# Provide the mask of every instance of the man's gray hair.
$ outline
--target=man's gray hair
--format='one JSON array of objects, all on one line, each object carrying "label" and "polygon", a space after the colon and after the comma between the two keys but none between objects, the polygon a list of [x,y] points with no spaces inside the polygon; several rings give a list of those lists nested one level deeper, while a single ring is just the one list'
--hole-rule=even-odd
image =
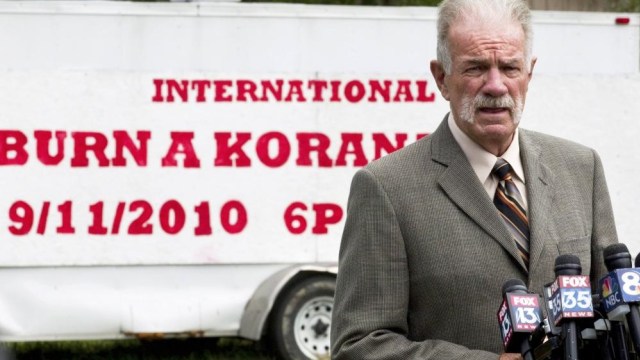
[{"label": "man's gray hair", "polygon": [[445,0],[439,5],[437,51],[437,59],[442,65],[446,74],[450,74],[452,69],[452,61],[449,48],[448,37],[451,26],[454,21],[465,19],[476,19],[486,21],[515,21],[521,25],[524,31],[525,37],[525,57],[527,69],[529,69],[531,60],[533,37],[533,33],[531,23],[531,14],[526,1],[522,0]]}]

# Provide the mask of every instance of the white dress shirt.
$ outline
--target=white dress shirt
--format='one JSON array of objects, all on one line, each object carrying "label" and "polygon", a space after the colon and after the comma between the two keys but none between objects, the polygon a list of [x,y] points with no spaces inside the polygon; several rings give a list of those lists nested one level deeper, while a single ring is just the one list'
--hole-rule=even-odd
[{"label": "white dress shirt", "polygon": [[[489,197],[493,200],[499,181],[496,176],[492,175],[491,172],[495,164],[498,157],[488,152],[475,142],[459,128],[455,122],[451,112],[448,117],[448,124],[453,136],[463,151],[481,183],[482,183]],[[521,195],[524,202],[523,207],[528,210],[528,205],[524,173],[520,156],[518,129],[516,128],[513,140],[509,147],[501,157],[510,164],[515,173],[513,180]]]}]

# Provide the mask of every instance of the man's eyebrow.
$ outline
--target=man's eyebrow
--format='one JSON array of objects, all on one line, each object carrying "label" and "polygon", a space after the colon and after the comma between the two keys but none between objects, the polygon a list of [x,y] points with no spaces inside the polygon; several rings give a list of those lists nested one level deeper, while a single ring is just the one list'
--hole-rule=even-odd
[{"label": "man's eyebrow", "polygon": [[[477,58],[466,58],[468,59],[463,59],[462,64],[465,65],[485,65],[489,63],[489,59]],[[498,64],[501,66],[506,66],[521,65],[523,61],[521,58],[511,58],[509,59],[499,60]]]},{"label": "man's eyebrow", "polygon": [[503,66],[507,65],[508,66],[521,65],[522,63],[522,59],[518,58],[513,58],[511,59],[500,60],[499,62],[499,65]]},{"label": "man's eyebrow", "polygon": [[465,65],[486,65],[488,62],[488,60],[479,58],[470,58],[462,61],[462,64]]}]

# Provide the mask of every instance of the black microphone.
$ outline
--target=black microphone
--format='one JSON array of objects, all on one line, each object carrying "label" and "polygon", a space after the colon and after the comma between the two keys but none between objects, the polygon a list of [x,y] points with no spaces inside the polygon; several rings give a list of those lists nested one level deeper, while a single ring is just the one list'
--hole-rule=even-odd
[{"label": "black microphone", "polygon": [[552,298],[552,286],[556,280],[543,286],[543,306],[548,318],[544,318],[539,326],[530,336],[530,344],[534,349],[534,359],[539,360],[556,360],[562,358],[562,344],[561,340],[562,330],[554,324],[552,316],[553,307]]},{"label": "black microphone", "polygon": [[640,268],[640,253],[636,256],[634,264],[636,268]]},{"label": "black microphone", "polygon": [[640,272],[632,268],[631,256],[626,245],[621,243],[613,244],[604,249],[603,254],[606,266],[610,273],[602,279],[600,285],[604,302],[604,307],[610,320],[623,320],[622,316],[626,317],[629,333],[634,345],[635,349],[640,349],[640,310],[638,306],[638,301],[640,301]]},{"label": "black microphone", "polygon": [[576,319],[593,318],[593,309],[591,295],[591,288],[588,276],[581,275],[582,269],[578,256],[566,254],[556,257],[554,270],[556,275],[556,280],[552,283],[551,288],[552,315],[554,324],[562,326],[562,337],[564,340],[564,360],[578,360],[578,329]]},{"label": "black microphone", "polygon": [[522,355],[524,360],[534,360],[533,354],[529,341],[529,335],[537,328],[541,321],[541,314],[538,295],[529,293],[524,282],[518,279],[510,279],[504,283],[502,288],[503,300],[497,314],[501,332],[505,352],[512,353],[518,352]]},{"label": "black microphone", "polygon": [[609,271],[613,271],[618,269],[629,268],[633,267],[630,254],[626,245],[622,243],[618,243],[607,246],[603,251],[603,255],[606,267]]},{"label": "black microphone", "polygon": [[[588,328],[582,331],[582,337],[584,341],[589,334],[589,330],[595,331],[595,338],[592,337],[591,340],[597,340],[594,344],[595,348],[589,348],[588,340],[584,351],[588,351],[592,354],[598,354],[597,359],[602,360],[629,360],[628,355],[628,351],[626,345],[626,336],[624,332],[624,324],[615,321],[611,321],[607,319],[602,306],[602,300],[600,294],[592,294],[592,303],[594,308],[594,312],[598,315],[595,319],[592,330]],[[585,331],[588,334],[585,336]]]}]

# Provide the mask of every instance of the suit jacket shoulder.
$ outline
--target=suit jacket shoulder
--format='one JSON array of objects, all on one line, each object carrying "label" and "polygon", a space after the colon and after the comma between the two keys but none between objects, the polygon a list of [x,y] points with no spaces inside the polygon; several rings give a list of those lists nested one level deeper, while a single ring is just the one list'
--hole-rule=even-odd
[{"label": "suit jacket shoulder", "polygon": [[533,151],[538,155],[542,155],[545,163],[560,163],[575,162],[575,160],[586,161],[593,165],[594,150],[586,146],[566,139],[525,129],[520,129],[520,136],[521,142],[524,142],[524,147],[521,151],[525,153],[529,151]]},{"label": "suit jacket shoulder", "polygon": [[451,163],[460,164],[463,171],[473,175],[472,169],[462,150],[452,136],[446,118],[432,134],[388,155],[370,163],[365,169],[373,174],[383,185],[387,191],[398,190],[404,194],[410,188],[425,190],[429,188],[437,187],[438,179]]}]

